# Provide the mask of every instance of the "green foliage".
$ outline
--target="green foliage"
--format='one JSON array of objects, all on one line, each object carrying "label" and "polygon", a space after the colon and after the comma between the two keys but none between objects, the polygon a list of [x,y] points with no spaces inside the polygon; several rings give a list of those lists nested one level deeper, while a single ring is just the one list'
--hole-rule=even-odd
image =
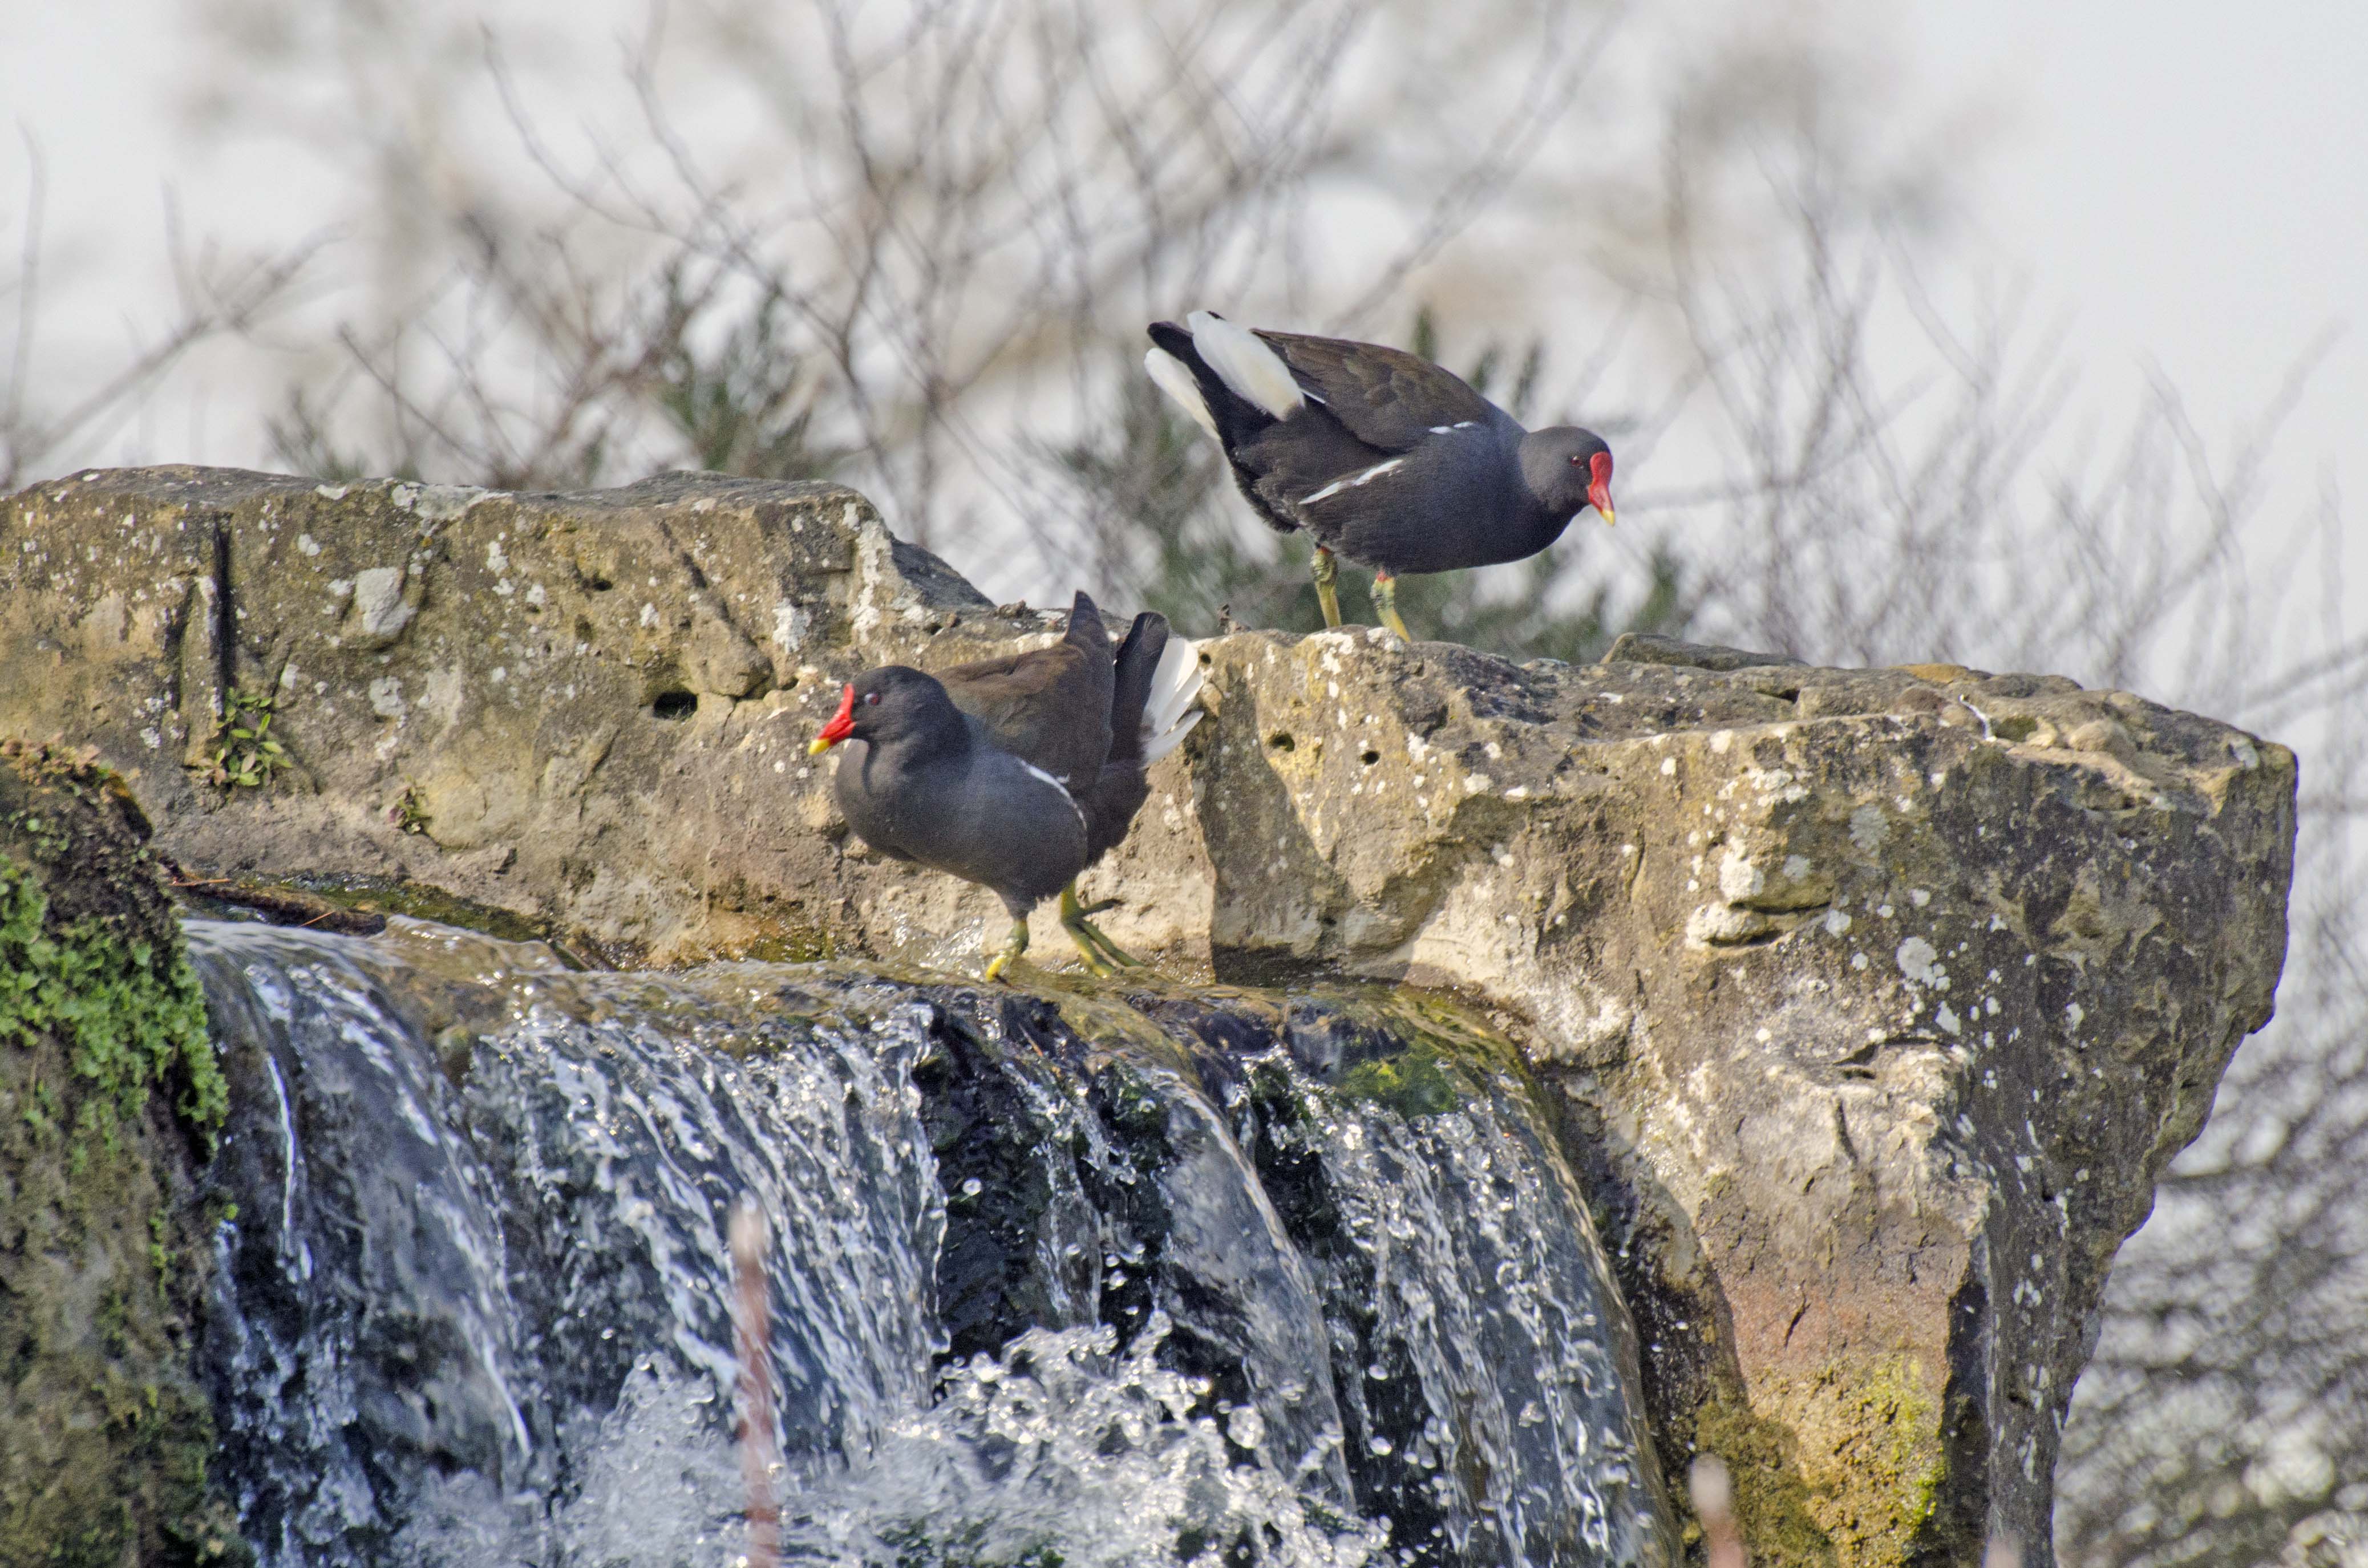
[{"label": "green foliage", "polygon": [[426,809],[425,801],[416,783],[406,779],[394,801],[388,807],[386,814],[389,823],[402,832],[425,835],[431,820]]},{"label": "green foliage", "polygon": [[270,734],[276,694],[233,689],[225,694],[225,711],[209,762],[209,781],[226,789],[266,787],[277,772],[290,765],[282,744]]},{"label": "green foliage", "polygon": [[417,482],[425,478],[416,460],[390,455],[382,459],[368,451],[341,445],[333,430],[334,410],[324,407],[300,386],[291,389],[280,413],[265,418],[265,430],[273,456],[290,472],[332,483],[343,483],[373,476]]},{"label": "green foliage", "polygon": [[720,334],[712,349],[701,347],[692,329],[701,308],[686,291],[683,272],[669,268],[665,284],[666,306],[660,319],[673,324],[660,335],[659,370],[654,400],[668,423],[689,445],[693,464],[703,470],[753,478],[791,480],[823,478],[846,460],[846,450],[815,445],[811,430],[818,404],[801,359],[788,346],[784,320],[789,305],[778,283],[768,290],[744,319]]},{"label": "green foliage", "polygon": [[[611,297],[585,292],[575,278],[511,268],[489,253],[483,281],[509,301],[535,334],[540,371],[556,394],[538,409],[499,407],[486,393],[489,366],[467,352],[455,364],[461,388],[416,402],[401,386],[382,387],[393,419],[376,438],[341,436],[335,390],[324,399],[296,389],[267,427],[275,456],[292,471],[337,483],[372,474],[419,480],[430,472],[504,489],[574,489],[613,482],[620,467],[651,462],[760,479],[795,480],[823,477],[844,464],[852,449],[817,441],[814,428],[820,403],[806,358],[796,347],[791,300],[778,279],[743,311],[722,273],[680,257],[662,268],[652,284]],[[450,403],[474,402],[467,415],[456,417]]]},{"label": "green foliage", "polygon": [[[144,941],[126,944],[98,919],[82,919],[54,932],[46,929],[49,901],[36,881],[11,862],[0,858],[0,1041],[30,1044],[39,1035],[51,1035],[66,1047],[73,1072],[85,1087],[74,1119],[76,1132],[112,1141],[118,1125],[142,1114],[150,1089],[177,1069],[188,1085],[178,1111],[194,1127],[209,1132],[227,1116],[227,1086],[213,1055],[201,991],[183,954],[158,954]],[[55,1096],[39,1101],[51,1109],[28,1109],[28,1122],[54,1114]]]}]

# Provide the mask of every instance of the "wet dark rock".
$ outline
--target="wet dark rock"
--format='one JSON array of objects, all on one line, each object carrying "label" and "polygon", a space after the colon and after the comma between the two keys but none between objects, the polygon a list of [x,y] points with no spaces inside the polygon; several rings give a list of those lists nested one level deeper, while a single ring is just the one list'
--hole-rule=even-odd
[{"label": "wet dark rock", "polygon": [[[1075,1452],[1029,1458],[1052,1493],[1147,1490],[1125,1526],[1164,1551],[1191,1532],[1266,1562],[1304,1562],[1293,1533],[1390,1545],[1406,1563],[1672,1562],[1672,1528],[1637,1404],[1634,1339],[1540,1096],[1510,1045],[1450,1007],[1359,994],[1027,993],[887,981],[848,967],[726,965],[671,978],[568,972],[546,950],[401,920],[370,942],[209,922],[192,928],[233,1088],[224,1151],[206,1176],[228,1224],[202,1350],[247,1531],[270,1562],[373,1563],[468,1542],[533,1562],[619,1549],[595,1484],[628,1453],[702,1481],[635,1498],[633,1562],[669,1562],[655,1543],[727,1528],[735,1506],[723,1215],[744,1191],[777,1216],[773,1345],[792,1497],[829,1494],[814,1516],[856,1545],[999,1524],[975,1478],[913,1503],[921,1476],[885,1459],[899,1434],[1059,1362],[1121,1388],[1156,1369],[1172,1381],[1166,1424],[1201,1436],[1210,1472],[1090,1420],[1060,1434]],[[1356,1042],[1326,1076],[1301,1069],[1285,1037],[1331,1031]],[[929,1450],[989,1473],[1023,1459],[940,1430]],[[1266,1496],[1218,1501],[1197,1474],[1257,1478]],[[1116,1525],[1079,1517],[1070,1551]]]}]

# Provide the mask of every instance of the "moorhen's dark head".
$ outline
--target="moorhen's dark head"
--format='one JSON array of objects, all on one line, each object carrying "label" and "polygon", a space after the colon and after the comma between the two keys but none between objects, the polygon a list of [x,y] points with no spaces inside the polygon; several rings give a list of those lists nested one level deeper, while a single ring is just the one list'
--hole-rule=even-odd
[{"label": "moorhen's dark head", "polygon": [[844,688],[841,705],[809,746],[809,755],[818,755],[844,740],[860,739],[872,744],[939,731],[957,735],[964,730],[962,717],[939,680],[919,670],[903,666],[883,666],[864,672]]},{"label": "moorhen's dark head", "polygon": [[1613,464],[1608,443],[1593,432],[1576,426],[1552,426],[1524,435],[1520,447],[1520,466],[1528,487],[1553,517],[1566,519],[1591,505],[1608,526],[1616,520],[1609,489]]}]

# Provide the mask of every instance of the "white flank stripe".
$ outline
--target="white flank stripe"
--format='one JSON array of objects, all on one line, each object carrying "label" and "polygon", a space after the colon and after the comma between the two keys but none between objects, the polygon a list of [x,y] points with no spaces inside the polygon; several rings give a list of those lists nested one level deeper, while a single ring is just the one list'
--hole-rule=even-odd
[{"label": "white flank stripe", "polygon": [[1318,491],[1303,498],[1299,505],[1305,506],[1318,502],[1349,489],[1361,486],[1403,466],[1406,460],[1402,456],[1373,466],[1356,474],[1336,481]]},{"label": "white flank stripe", "polygon": [[1061,779],[1021,759],[1020,766],[1029,773],[1054,788],[1070,806],[1076,817],[1082,831],[1090,835],[1090,829],[1082,810]]},{"label": "white flank stripe", "polygon": [[1452,425],[1429,427],[1430,433],[1439,434],[1450,433],[1454,430],[1474,427],[1476,421],[1462,421]]},{"label": "white flank stripe", "polygon": [[1212,437],[1219,435],[1213,420],[1189,368],[1163,349],[1155,347],[1147,352],[1144,362],[1147,372],[1159,387]]},{"label": "white flank stripe", "polygon": [[1286,364],[1267,345],[1247,330],[1208,312],[1193,312],[1186,317],[1198,352],[1231,390],[1279,420],[1303,407],[1303,393]]}]

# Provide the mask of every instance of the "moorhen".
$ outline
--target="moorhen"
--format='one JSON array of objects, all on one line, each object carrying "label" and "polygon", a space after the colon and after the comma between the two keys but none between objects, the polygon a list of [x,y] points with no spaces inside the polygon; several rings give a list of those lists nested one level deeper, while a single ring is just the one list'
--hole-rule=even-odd
[{"label": "moorhen", "polygon": [[1013,916],[1014,926],[985,972],[992,982],[1028,947],[1028,915],[1044,897],[1059,892],[1062,922],[1093,973],[1134,961],[1095,926],[1076,896],[1075,878],[1121,841],[1148,792],[1145,769],[1179,744],[1201,715],[1190,707],[1202,684],[1194,644],[1170,636],[1164,616],[1139,614],[1114,657],[1099,608],[1080,591],[1062,641],[1041,650],[955,666],[934,676],[901,665],[873,668],[845,687],[841,706],[808,748],[813,755],[846,742],[834,778],[834,794],[851,828],[882,854],[937,869],[995,891]]},{"label": "moorhen", "polygon": [[1384,625],[1407,636],[1395,605],[1395,574],[1438,572],[1520,560],[1552,545],[1580,509],[1590,505],[1611,525],[1612,455],[1600,436],[1572,426],[1530,431],[1450,371],[1406,352],[1377,345],[1241,327],[1205,310],[1189,314],[1186,324],[1152,323],[1146,367],[1154,381],[1219,440],[1243,494],[1265,521],[1285,533],[1304,528],[1318,540],[1311,566],[1327,626],[1339,626],[1334,552],[1375,568],[1372,597]]}]

